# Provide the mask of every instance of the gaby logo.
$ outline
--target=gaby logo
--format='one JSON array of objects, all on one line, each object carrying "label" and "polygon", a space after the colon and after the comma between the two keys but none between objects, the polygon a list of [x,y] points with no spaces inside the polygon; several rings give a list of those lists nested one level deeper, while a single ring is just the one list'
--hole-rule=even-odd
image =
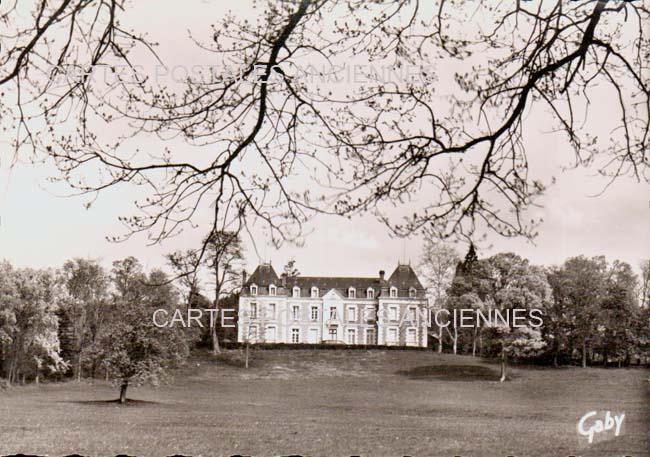
[{"label": "gaby logo", "polygon": [[577,425],[577,429],[579,434],[586,437],[589,443],[592,443],[596,434],[614,430],[614,436],[619,436],[621,432],[621,428],[625,417],[625,413],[617,414],[619,415],[613,414],[609,411],[606,411],[602,419],[598,417],[598,411],[591,411],[582,416]]}]

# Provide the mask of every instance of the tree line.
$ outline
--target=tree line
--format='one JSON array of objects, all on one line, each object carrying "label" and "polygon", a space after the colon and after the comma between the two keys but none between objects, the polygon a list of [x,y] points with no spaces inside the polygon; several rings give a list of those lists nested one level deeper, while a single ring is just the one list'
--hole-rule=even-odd
[{"label": "tree line", "polygon": [[[73,378],[79,381],[83,378],[110,380],[120,388],[120,402],[125,402],[128,386],[147,382],[155,385],[167,379],[170,368],[182,365],[192,348],[202,343],[209,344],[218,352],[218,338],[237,338],[233,329],[212,326],[206,321],[204,327],[177,327],[160,328],[153,324],[152,315],[155,310],[163,309],[172,314],[176,309],[199,308],[208,309],[223,306],[236,307],[238,296],[234,291],[234,280],[242,255],[240,239],[230,233],[217,233],[208,244],[210,248],[203,263],[194,266],[195,251],[169,253],[167,260],[175,276],[156,268],[147,273],[136,258],[130,257],[113,262],[109,271],[97,260],[77,258],[66,261],[62,267],[45,269],[17,268],[6,261],[0,262],[0,375],[7,384],[38,382],[45,377],[54,380]],[[217,283],[214,301],[204,295],[200,277],[201,270],[210,272]]]},{"label": "tree line", "polygon": [[529,261],[513,253],[501,253],[479,260],[473,244],[464,258],[460,258],[454,249],[447,245],[428,241],[423,252],[420,267],[429,288],[430,303],[434,308],[449,310],[471,309],[480,311],[523,309],[540,309],[543,313],[543,325],[539,328],[526,327],[516,328],[511,325],[490,325],[465,328],[452,321],[448,327],[438,326],[434,321],[430,333],[439,352],[446,350],[478,356],[500,357],[504,365],[508,358],[529,359],[548,364],[615,365],[648,364],[650,358],[650,260],[642,261],[639,276],[630,264],[617,260],[609,263],[604,256],[587,257],[579,256],[569,258],[561,265],[546,267],[532,265]]}]

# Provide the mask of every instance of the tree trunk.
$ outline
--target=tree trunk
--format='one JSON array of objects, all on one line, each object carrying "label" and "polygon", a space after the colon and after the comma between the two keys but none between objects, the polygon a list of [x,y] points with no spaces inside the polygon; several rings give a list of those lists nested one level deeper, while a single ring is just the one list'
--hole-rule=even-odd
[{"label": "tree trunk", "polygon": [[220,349],[217,332],[216,329],[216,323],[213,322],[213,326],[211,328],[212,351],[213,354],[217,354],[220,353]]},{"label": "tree trunk", "polygon": [[586,368],[587,366],[587,346],[585,341],[583,341],[582,346],[582,368]]},{"label": "tree trunk", "polygon": [[249,369],[249,344],[247,341],[245,348],[245,368]]},{"label": "tree trunk", "polygon": [[439,327],[438,338],[438,353],[441,354],[443,350],[443,328],[441,327]]},{"label": "tree trunk", "polygon": [[454,327],[453,347],[453,354],[456,355],[457,353],[458,332],[458,331],[456,327]]},{"label": "tree trunk", "polygon": [[81,348],[78,355],[77,372],[77,382],[79,382],[81,381],[82,363],[82,357]]},{"label": "tree trunk", "polygon": [[505,349],[502,349],[501,358],[501,373],[500,382],[503,382],[507,380],[507,357]]},{"label": "tree trunk", "polygon": [[476,357],[477,341],[477,327],[474,327],[474,332],[472,342],[472,357]]},{"label": "tree trunk", "polygon": [[128,385],[128,380],[123,380],[123,381],[120,387],[120,392],[119,403],[121,404],[125,404],[127,399],[126,397]]}]

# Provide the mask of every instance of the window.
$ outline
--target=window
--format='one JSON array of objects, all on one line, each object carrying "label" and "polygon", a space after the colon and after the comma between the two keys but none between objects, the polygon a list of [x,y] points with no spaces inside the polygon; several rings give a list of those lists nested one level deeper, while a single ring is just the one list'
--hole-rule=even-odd
[{"label": "window", "polygon": [[364,310],[364,319],[365,321],[374,322],[376,319],[376,314],[374,306],[366,306]]},{"label": "window", "polygon": [[368,288],[367,291],[367,298],[372,299],[374,299],[374,289],[370,288]]},{"label": "window", "polygon": [[256,326],[250,326],[248,335],[245,335],[247,341],[254,343],[257,341],[258,335],[258,327]]},{"label": "window", "polygon": [[300,341],[300,329],[296,328],[293,328],[292,331],[291,335],[291,339],[292,343],[299,343]]},{"label": "window", "polygon": [[338,318],[337,311],[336,307],[331,307],[330,310],[330,319],[333,320],[337,320]]},{"label": "window", "polygon": [[414,323],[416,322],[416,308],[414,307],[409,307],[408,309],[407,320]]},{"label": "window", "polygon": [[406,344],[409,345],[416,345],[417,343],[417,332],[415,328],[409,328],[408,330],[407,328]]},{"label": "window", "polygon": [[319,311],[317,306],[312,306],[311,309],[311,320],[313,321],[317,321],[319,318]]},{"label": "window", "polygon": [[329,329],[329,339],[335,341],[337,340],[337,328],[334,327]]},{"label": "window", "polygon": [[267,305],[267,313],[266,317],[270,319],[274,319],[276,314],[276,305],[272,303],[271,303]]},{"label": "window", "polygon": [[300,318],[300,309],[299,305],[294,305],[292,308],[292,316],[293,320],[299,320]]},{"label": "window", "polygon": [[398,296],[398,289],[395,287],[391,287],[390,290],[390,297],[393,298],[397,298]]},{"label": "window", "polygon": [[258,287],[255,285],[251,285],[250,288],[250,294],[256,296],[254,295],[258,295]]},{"label": "window", "polygon": [[348,293],[348,298],[352,298],[352,299],[356,298],[356,289],[352,288],[349,288]]},{"label": "window", "polygon": [[300,288],[298,287],[294,287],[292,292],[292,296],[296,298],[300,297]]},{"label": "window", "polygon": [[311,297],[314,298],[318,298],[319,296],[319,289],[316,287],[312,287],[311,290]]},{"label": "window", "polygon": [[366,344],[376,344],[376,334],[374,329],[366,329]]},{"label": "window", "polygon": [[272,296],[276,296],[277,294],[277,289],[275,285],[270,285],[269,288],[269,295]]},{"label": "window", "polygon": [[410,288],[409,291],[409,297],[412,298],[416,298],[417,292],[415,288]]},{"label": "window", "polygon": [[389,320],[398,320],[399,317],[398,308],[397,306],[390,306],[388,316]]},{"label": "window", "polygon": [[348,329],[347,332],[347,338],[346,340],[347,344],[356,344],[356,333],[355,329]]},{"label": "window", "polygon": [[257,311],[258,311],[257,307],[257,303],[253,302],[251,302],[250,305],[250,318],[252,319],[256,319],[257,317]]},{"label": "window", "polygon": [[397,344],[398,342],[398,333],[397,328],[390,328],[388,329],[387,340],[387,344]]},{"label": "window", "polygon": [[352,306],[349,306],[347,309],[347,313],[348,321],[351,322],[355,322],[357,319],[356,307]]},{"label": "window", "polygon": [[265,341],[265,342],[270,343],[275,343],[276,341],[276,327],[274,326],[270,326],[266,328]]}]

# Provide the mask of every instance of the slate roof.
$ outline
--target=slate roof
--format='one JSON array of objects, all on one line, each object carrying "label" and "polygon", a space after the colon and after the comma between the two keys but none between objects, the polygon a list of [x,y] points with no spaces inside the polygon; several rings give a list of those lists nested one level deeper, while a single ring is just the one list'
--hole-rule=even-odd
[{"label": "slate roof", "polygon": [[253,273],[247,280],[243,286],[247,286],[253,284],[260,286],[267,286],[271,284],[280,285],[280,279],[271,264],[261,264],[257,267]]},{"label": "slate roof", "polygon": [[399,289],[408,289],[412,287],[416,289],[424,289],[415,272],[409,264],[399,264],[388,280],[389,287],[396,287]]},{"label": "slate roof", "polygon": [[273,284],[279,287],[278,294],[289,293],[296,286],[300,287],[302,297],[310,297],[312,287],[318,287],[320,297],[333,289],[340,292],[342,296],[347,296],[349,288],[354,288],[358,298],[366,297],[367,289],[373,288],[375,297],[381,296],[382,288],[396,287],[400,297],[409,296],[409,289],[413,288],[422,293],[424,289],[411,265],[398,265],[387,281],[379,277],[333,277],[299,276],[290,280],[285,285],[270,263],[259,265],[245,283],[244,287],[254,284],[260,288],[259,295],[267,294],[269,285]]}]

